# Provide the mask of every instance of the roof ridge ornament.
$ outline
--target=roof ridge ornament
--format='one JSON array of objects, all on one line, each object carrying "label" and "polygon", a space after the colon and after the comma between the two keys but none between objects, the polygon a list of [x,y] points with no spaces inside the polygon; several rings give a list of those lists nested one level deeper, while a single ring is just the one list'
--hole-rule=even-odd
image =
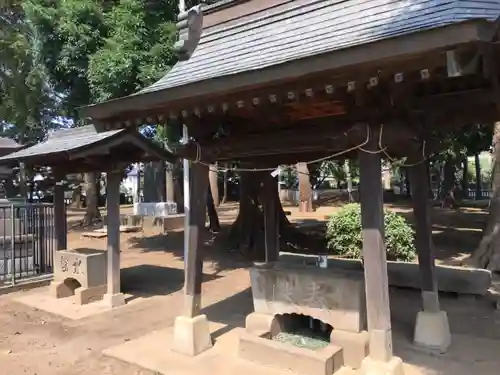
[{"label": "roof ridge ornament", "polygon": [[201,5],[197,5],[186,11],[181,11],[178,16],[178,21],[176,25],[177,29],[179,32],[179,38],[174,47],[180,61],[184,61],[189,60],[197,47],[203,31],[203,14]]}]

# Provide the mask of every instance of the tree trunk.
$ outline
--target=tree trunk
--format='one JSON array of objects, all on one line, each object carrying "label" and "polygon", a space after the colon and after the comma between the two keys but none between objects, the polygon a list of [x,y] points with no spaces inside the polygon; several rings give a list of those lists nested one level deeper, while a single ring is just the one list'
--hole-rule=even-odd
[{"label": "tree trunk", "polygon": [[430,166],[430,161],[428,160],[425,161],[426,166],[427,176],[427,177],[428,197],[432,199],[435,197],[432,186],[432,178]]},{"label": "tree trunk", "polygon": [[228,171],[227,166],[224,171],[223,180],[223,195],[222,202],[220,203],[225,203],[228,199]]},{"label": "tree trunk", "polygon": [[482,199],[482,191],[481,172],[481,168],[479,154],[475,154],[474,156],[475,162],[475,168],[476,184],[475,188],[476,192],[475,195],[475,199],[478,200]]},{"label": "tree trunk", "polygon": [[461,184],[462,196],[464,199],[468,198],[468,159],[466,156],[463,161],[462,178]]},{"label": "tree trunk", "polygon": [[101,219],[101,217],[98,205],[98,201],[99,193],[97,177],[98,173],[94,172],[90,172],[85,174],[86,193],[86,212],[84,218],[83,225],[91,225],[93,221],[97,219]]},{"label": "tree trunk", "polygon": [[408,168],[407,167],[403,167],[405,168],[402,168],[404,178],[405,192],[405,197],[410,198],[411,198],[411,184],[410,184]]},{"label": "tree trunk", "polygon": [[344,169],[346,178],[348,195],[348,202],[350,203],[354,202],[353,196],[352,193],[352,186],[351,167],[351,163],[350,159],[346,159],[344,163]]},{"label": "tree trunk", "polygon": [[478,247],[474,252],[472,258],[475,264],[479,267],[498,272],[500,271],[500,122],[496,122],[494,125],[493,140],[492,144],[493,148],[492,193],[488,222],[486,227],[483,233],[483,237]]},{"label": "tree trunk", "polygon": [[306,163],[297,163],[297,169],[299,184],[299,212],[313,212],[312,201],[312,188],[310,180],[309,172],[308,167]]},{"label": "tree trunk", "polygon": [[212,191],[209,186],[207,197],[207,212],[209,220],[209,229],[210,231],[215,233],[220,231],[220,223],[218,217],[218,215],[212,194]]},{"label": "tree trunk", "polygon": [[294,251],[308,252],[312,247],[323,248],[323,244],[313,243],[310,238],[296,229],[288,220],[280,202],[277,187],[277,179],[273,178],[268,172],[241,172],[240,183],[240,199],[239,212],[237,218],[231,228],[229,237],[230,247],[238,250],[252,260],[265,260],[265,244],[264,223],[263,204],[265,200],[272,200],[279,211],[278,216],[278,222],[280,245],[281,250]]},{"label": "tree trunk", "polygon": [[451,208],[456,208],[456,193],[455,189],[456,185],[455,168],[455,161],[452,157],[447,157],[444,164],[443,173],[444,174],[443,178],[442,201],[442,207]]},{"label": "tree trunk", "polygon": [[82,191],[82,185],[80,184],[78,184],[72,192],[71,205],[72,208],[75,208],[80,209],[82,205],[81,199]]},{"label": "tree trunk", "polygon": [[214,206],[217,207],[220,205],[220,200],[218,186],[218,181],[217,164],[213,165],[211,165],[209,169],[209,186]]}]

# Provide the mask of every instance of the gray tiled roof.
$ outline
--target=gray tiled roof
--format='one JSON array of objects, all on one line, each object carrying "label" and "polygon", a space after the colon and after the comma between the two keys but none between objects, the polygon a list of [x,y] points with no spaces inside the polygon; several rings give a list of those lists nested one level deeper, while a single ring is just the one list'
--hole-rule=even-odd
[{"label": "gray tiled roof", "polygon": [[32,157],[73,151],[81,148],[109,138],[121,132],[125,131],[125,129],[113,130],[99,133],[93,125],[83,126],[83,127],[68,129],[57,130],[49,135],[48,139],[31,147],[25,148],[16,152],[0,157],[0,162],[18,159],[23,159]]},{"label": "gray tiled roof", "polygon": [[267,10],[257,14],[250,20],[227,26],[211,28],[205,31],[199,45],[190,60],[178,63],[168,74],[157,82],[141,91],[137,94],[164,90],[192,83],[264,68],[294,60],[368,43],[388,38],[474,19],[496,20],[500,13],[500,0],[479,1],[453,0],[320,0],[302,1],[298,0],[272,10]]}]

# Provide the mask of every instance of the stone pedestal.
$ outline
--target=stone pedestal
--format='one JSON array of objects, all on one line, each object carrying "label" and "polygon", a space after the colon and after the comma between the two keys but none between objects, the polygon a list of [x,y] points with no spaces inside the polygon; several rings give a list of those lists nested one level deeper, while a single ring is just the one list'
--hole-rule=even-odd
[{"label": "stone pedestal", "polygon": [[51,294],[56,298],[63,298],[75,295],[77,304],[86,304],[101,299],[106,292],[106,252],[100,250],[83,248],[77,249],[56,251],[54,255],[54,279],[51,284]]},{"label": "stone pedestal", "polygon": [[191,356],[195,356],[211,348],[212,348],[212,341],[209,328],[209,323],[205,315],[199,315],[193,318],[181,316],[176,318],[174,326],[174,341],[172,350],[180,354]]},{"label": "stone pedestal", "polygon": [[414,344],[431,350],[435,350],[441,353],[445,353],[448,349],[451,343],[451,336],[447,314],[445,311],[430,312],[426,311],[420,311],[417,315],[414,336]]},{"label": "stone pedestal", "polygon": [[104,302],[107,306],[112,308],[122,306],[126,303],[124,294],[120,293],[114,294],[109,294],[107,293],[103,295],[103,300]]},{"label": "stone pedestal", "polygon": [[359,373],[361,375],[404,375],[404,371],[403,364],[402,360],[398,357],[393,357],[388,362],[374,360],[370,357],[366,357],[363,361],[360,368]]}]

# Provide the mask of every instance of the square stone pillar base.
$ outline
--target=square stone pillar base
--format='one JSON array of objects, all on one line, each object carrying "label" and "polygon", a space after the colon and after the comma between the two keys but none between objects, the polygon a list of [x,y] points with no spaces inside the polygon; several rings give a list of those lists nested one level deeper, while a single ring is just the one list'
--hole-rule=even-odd
[{"label": "square stone pillar base", "polygon": [[117,293],[119,294],[104,294],[103,298],[103,302],[108,306],[112,308],[121,306],[125,305],[125,296],[121,293]]},{"label": "square stone pillar base", "polygon": [[362,362],[358,373],[361,375],[404,375],[404,371],[403,364],[402,360],[398,357],[392,357],[392,359],[387,362],[375,360],[367,356]]},{"label": "square stone pillar base", "polygon": [[180,354],[191,356],[195,356],[211,348],[212,348],[212,341],[209,328],[209,323],[205,315],[200,315],[193,318],[181,316],[178,316],[175,321],[174,328],[174,341],[172,350]]},{"label": "square stone pillar base", "polygon": [[451,343],[451,336],[447,314],[445,311],[427,312],[429,311],[420,311],[417,315],[414,336],[414,344],[431,350],[436,350],[444,354],[448,349]]}]

